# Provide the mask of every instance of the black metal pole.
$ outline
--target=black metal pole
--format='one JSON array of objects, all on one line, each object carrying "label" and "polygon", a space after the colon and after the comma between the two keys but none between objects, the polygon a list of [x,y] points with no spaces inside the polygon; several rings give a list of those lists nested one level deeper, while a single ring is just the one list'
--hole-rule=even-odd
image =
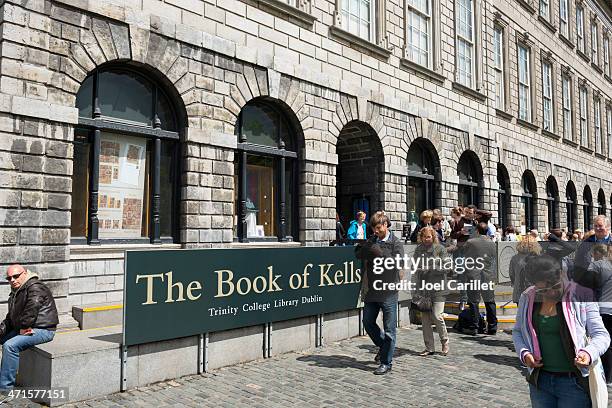
[{"label": "black metal pole", "polygon": [[91,161],[92,162],[90,178],[89,211],[89,225],[88,244],[99,244],[99,230],[98,207],[99,185],[99,167],[100,145],[100,135],[101,133],[99,129],[95,129],[93,135]]},{"label": "black metal pole", "polygon": [[239,240],[242,242],[248,242],[247,229],[247,205],[246,207],[247,199],[247,155],[246,151],[240,152],[239,164],[240,184],[239,188],[240,202],[239,227]]},{"label": "black metal pole", "polygon": [[150,239],[152,244],[161,244],[160,233],[160,207],[161,203],[160,188],[160,177],[161,155],[161,138],[155,138],[154,141],[153,161],[152,176],[152,197],[151,228],[151,232]]},{"label": "black metal pole", "polygon": [[285,169],[286,165],[286,161],[285,157],[280,157],[280,194],[279,192],[280,199],[280,210],[279,233],[279,239],[282,243],[287,241],[286,226],[286,190],[285,186],[286,180]]}]

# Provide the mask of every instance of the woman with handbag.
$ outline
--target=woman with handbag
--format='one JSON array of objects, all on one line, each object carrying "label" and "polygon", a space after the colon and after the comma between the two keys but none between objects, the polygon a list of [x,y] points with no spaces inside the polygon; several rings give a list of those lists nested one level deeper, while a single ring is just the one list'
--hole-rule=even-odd
[{"label": "woman with handbag", "polygon": [[592,291],[567,280],[561,272],[561,266],[558,260],[548,255],[528,257],[525,268],[528,280],[535,284],[525,290],[520,298],[516,321],[512,334],[516,351],[522,363],[528,367],[527,380],[529,384],[532,407],[566,407],[579,408],[607,406],[607,391],[600,356],[608,349],[610,337],[604,326]]},{"label": "woman with handbag", "polygon": [[445,248],[438,242],[438,235],[432,227],[426,226],[419,231],[418,238],[418,245],[413,256],[415,260],[421,258],[420,266],[415,275],[416,291],[413,297],[414,306],[421,311],[423,336],[426,349],[419,355],[426,356],[435,354],[434,338],[432,327],[434,322],[442,344],[441,355],[447,355],[449,351],[449,339],[443,316],[445,298],[448,293],[446,286],[446,271],[442,268],[448,256]]}]

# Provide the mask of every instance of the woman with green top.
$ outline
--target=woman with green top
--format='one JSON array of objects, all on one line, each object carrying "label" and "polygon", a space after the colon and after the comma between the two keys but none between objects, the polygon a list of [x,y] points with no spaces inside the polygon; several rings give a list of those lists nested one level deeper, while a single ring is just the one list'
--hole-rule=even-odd
[{"label": "woman with green top", "polygon": [[[547,255],[529,257],[526,262],[525,271],[529,279],[534,285],[526,289],[520,297],[516,323],[512,333],[515,348],[522,363],[528,367],[528,378],[532,407],[539,408],[571,407],[572,408],[591,407],[591,399],[589,393],[589,381],[597,381],[597,378],[589,378],[589,367],[594,364],[607,349],[610,343],[610,337],[604,326],[592,291],[568,281],[562,275],[560,262],[554,258]],[[594,367],[594,375],[604,377],[600,363]]]}]

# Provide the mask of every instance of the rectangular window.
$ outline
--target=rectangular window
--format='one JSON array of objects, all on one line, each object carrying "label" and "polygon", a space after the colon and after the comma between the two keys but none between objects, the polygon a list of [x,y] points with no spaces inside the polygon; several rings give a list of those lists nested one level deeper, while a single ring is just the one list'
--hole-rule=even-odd
[{"label": "rectangular window", "polygon": [[542,62],[543,98],[543,129],[553,133],[554,130],[553,100],[552,73],[552,66],[550,62]]},{"label": "rectangular window", "polygon": [[530,82],[530,50],[526,47],[522,45],[519,45],[518,57],[519,79],[519,119],[527,121],[531,121],[531,105]]},{"label": "rectangular window", "polygon": [[608,157],[612,159],[612,109],[608,107],[606,110],[606,125],[608,149]]},{"label": "rectangular window", "polygon": [[577,46],[578,50],[584,53],[585,51],[585,47],[584,24],[584,11],[582,7],[576,7],[576,20],[577,42]]},{"label": "rectangular window", "polygon": [[560,30],[561,34],[567,38],[569,38],[569,0],[559,0],[559,8]]},{"label": "rectangular window", "polygon": [[604,68],[604,74],[608,76],[610,76],[610,58],[609,49],[610,45],[608,36],[603,39],[603,48]]},{"label": "rectangular window", "polygon": [[407,54],[406,58],[413,62],[427,67],[431,67],[431,52],[432,48],[431,44],[432,32],[431,16],[432,12],[431,7],[431,0],[406,0],[407,10]]},{"label": "rectangular window", "polygon": [[563,116],[563,137],[568,140],[573,140],[572,121],[572,112],[571,89],[571,79],[568,77],[563,77],[562,82]]},{"label": "rectangular window", "polygon": [[501,110],[505,110],[505,106],[504,61],[503,49],[504,35],[504,30],[500,27],[495,27],[494,32],[494,63],[495,85],[495,107]]},{"label": "rectangular window", "polygon": [[598,31],[597,24],[592,24],[591,27],[591,59],[593,64],[597,65],[599,64],[598,59]]},{"label": "rectangular window", "polygon": [[588,94],[586,87],[580,87],[579,98],[579,102],[580,112],[579,110],[580,118],[580,142],[583,147],[588,147],[588,113],[587,115],[588,104],[587,100]]},{"label": "rectangular window", "polygon": [[599,99],[594,99],[594,116],[595,138],[595,145],[596,153],[603,154],[602,138],[601,131],[601,105]]},{"label": "rectangular window", "polygon": [[341,14],[342,28],[347,31],[365,40],[373,42],[375,41],[375,11],[374,13],[375,0],[342,0]]},{"label": "rectangular window", "polygon": [[457,48],[457,81],[464,86],[474,88],[475,55],[474,48],[474,0],[458,0],[458,6],[456,12],[456,22],[457,32],[456,36]]},{"label": "rectangular window", "polygon": [[539,10],[540,16],[541,16],[547,20],[550,20],[550,5],[549,0],[540,0],[540,5]]}]

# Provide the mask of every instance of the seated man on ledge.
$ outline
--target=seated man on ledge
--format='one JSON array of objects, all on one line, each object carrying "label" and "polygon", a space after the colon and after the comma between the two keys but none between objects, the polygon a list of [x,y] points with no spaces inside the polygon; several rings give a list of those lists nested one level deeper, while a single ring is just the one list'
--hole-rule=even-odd
[{"label": "seated man on ledge", "polygon": [[8,312],[5,319],[0,323],[0,344],[2,344],[2,356],[0,368],[0,392],[14,388],[16,375],[19,364],[19,353],[35,345],[51,341],[54,337],[56,328],[59,322],[57,309],[50,289],[38,279],[38,275],[27,270],[21,265],[16,264],[8,267],[6,274],[6,280],[10,282],[11,290],[8,300]]}]

